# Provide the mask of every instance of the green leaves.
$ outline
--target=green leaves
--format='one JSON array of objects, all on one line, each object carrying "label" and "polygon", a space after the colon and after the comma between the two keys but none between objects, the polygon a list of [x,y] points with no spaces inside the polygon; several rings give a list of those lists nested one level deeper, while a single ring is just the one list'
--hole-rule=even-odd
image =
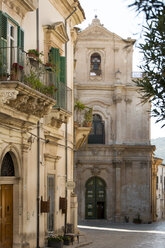
[{"label": "green leaves", "polygon": [[163,1],[155,0],[135,0],[129,7],[134,7],[138,13],[144,12],[146,19],[146,24],[144,28],[144,43],[139,45],[140,50],[144,57],[143,62],[140,68],[144,73],[143,78],[135,81],[135,82],[139,88],[140,93],[141,91],[142,102],[151,101],[153,105],[153,110],[152,114],[157,118],[157,122],[161,121],[165,121],[165,4]]}]

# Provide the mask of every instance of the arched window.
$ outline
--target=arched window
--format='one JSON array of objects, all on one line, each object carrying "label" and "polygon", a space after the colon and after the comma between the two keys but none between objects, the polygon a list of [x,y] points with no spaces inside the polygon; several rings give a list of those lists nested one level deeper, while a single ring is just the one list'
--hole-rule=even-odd
[{"label": "arched window", "polygon": [[3,159],[2,163],[1,172],[1,176],[15,176],[14,164],[11,156],[9,152],[7,152]]},{"label": "arched window", "polygon": [[98,53],[94,53],[91,55],[90,64],[90,75],[93,76],[100,76],[101,74],[101,57]]},{"label": "arched window", "polygon": [[106,185],[104,181],[104,180],[99,177],[91,177],[86,183],[86,192],[85,201],[86,209],[85,207],[86,218],[89,219],[103,219],[105,218],[106,200]]},{"label": "arched window", "polygon": [[94,114],[93,116],[93,120],[92,129],[89,136],[88,137],[88,144],[105,144],[104,126],[104,122],[102,120],[101,116],[97,114]]}]

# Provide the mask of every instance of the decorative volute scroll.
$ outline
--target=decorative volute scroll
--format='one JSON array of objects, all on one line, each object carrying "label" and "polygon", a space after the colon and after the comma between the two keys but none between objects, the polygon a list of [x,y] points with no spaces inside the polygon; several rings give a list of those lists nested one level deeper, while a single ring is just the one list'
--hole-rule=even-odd
[{"label": "decorative volute scroll", "polygon": [[86,141],[91,130],[91,127],[75,127],[75,150],[78,150],[85,142]]},{"label": "decorative volute scroll", "polygon": [[3,105],[7,105],[16,110],[22,112],[26,114],[35,116],[39,118],[41,118],[49,113],[52,107],[52,106],[56,104],[55,100],[29,87],[22,83],[16,82],[10,82],[4,83],[1,83],[0,96],[0,104]]},{"label": "decorative volute scroll", "polygon": [[27,12],[36,10],[38,5],[37,0],[13,0],[15,1],[11,0],[3,0],[3,1],[7,6],[13,10],[20,16],[23,18]]}]

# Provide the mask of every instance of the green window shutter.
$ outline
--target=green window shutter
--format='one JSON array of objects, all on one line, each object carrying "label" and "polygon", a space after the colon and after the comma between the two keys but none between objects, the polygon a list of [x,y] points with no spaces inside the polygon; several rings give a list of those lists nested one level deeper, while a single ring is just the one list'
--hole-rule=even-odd
[{"label": "green window shutter", "polygon": [[3,40],[7,41],[7,18],[3,12],[1,10],[0,12],[0,34],[1,42]]},{"label": "green window shutter", "polygon": [[66,83],[66,58],[62,56],[60,58],[60,82]]},{"label": "green window shutter", "polygon": [[0,13],[0,73],[6,73],[7,63],[7,18],[3,12],[1,10]]},{"label": "green window shutter", "polygon": [[49,55],[49,62],[51,63],[55,66],[56,76],[56,81],[59,82],[60,80],[60,56],[59,49],[57,48],[53,48],[53,46],[50,50]]},{"label": "green window shutter", "polygon": [[18,55],[18,60],[17,62],[22,66],[24,66],[24,59],[23,55],[25,54],[23,54],[24,48],[24,32],[20,27],[19,25],[17,28],[17,39]]}]

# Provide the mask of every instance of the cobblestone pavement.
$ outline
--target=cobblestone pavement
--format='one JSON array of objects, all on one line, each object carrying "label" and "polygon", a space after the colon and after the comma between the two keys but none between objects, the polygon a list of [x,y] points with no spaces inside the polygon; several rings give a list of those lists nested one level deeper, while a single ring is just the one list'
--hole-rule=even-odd
[{"label": "cobblestone pavement", "polygon": [[85,235],[87,240],[93,243],[85,247],[94,248],[165,248],[165,222],[158,222],[150,224],[111,224],[105,221],[84,221],[79,224],[79,230]]}]

